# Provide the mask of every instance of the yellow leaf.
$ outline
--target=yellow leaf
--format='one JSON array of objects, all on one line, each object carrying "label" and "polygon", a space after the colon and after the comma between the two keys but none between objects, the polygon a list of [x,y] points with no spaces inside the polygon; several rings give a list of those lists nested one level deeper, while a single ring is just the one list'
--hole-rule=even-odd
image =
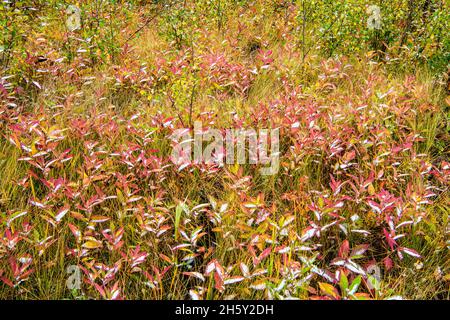
[{"label": "yellow leaf", "polygon": [[93,249],[102,247],[102,243],[98,241],[95,241],[91,240],[86,242],[81,246],[88,249]]},{"label": "yellow leaf", "polygon": [[125,203],[125,199],[122,192],[117,188],[116,190],[118,199],[121,203]]},{"label": "yellow leaf", "polygon": [[31,155],[34,155],[38,152],[35,146],[35,145],[34,141],[31,146]]},{"label": "yellow leaf", "polygon": [[374,195],[376,191],[375,190],[375,189],[372,184],[371,182],[368,187],[368,191],[370,195]]},{"label": "yellow leaf", "polygon": [[322,292],[325,294],[334,298],[338,298],[339,296],[336,289],[331,285],[326,283],[319,282],[319,286]]},{"label": "yellow leaf", "polygon": [[93,215],[90,220],[92,221],[90,222],[94,222],[98,223],[103,222],[110,220],[110,218],[106,216],[97,215]]},{"label": "yellow leaf", "polygon": [[71,215],[72,217],[78,220],[85,220],[85,218],[82,214],[78,212],[73,212],[72,210]]}]

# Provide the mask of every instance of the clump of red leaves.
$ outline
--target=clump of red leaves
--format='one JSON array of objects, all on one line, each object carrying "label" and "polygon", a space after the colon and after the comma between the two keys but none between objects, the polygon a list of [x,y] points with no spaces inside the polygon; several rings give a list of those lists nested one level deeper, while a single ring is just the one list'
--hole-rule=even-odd
[{"label": "clump of red leaves", "polygon": [[[4,86],[0,87],[4,105],[0,112],[2,140],[17,157],[18,174],[13,185],[21,190],[0,219],[0,278],[7,287],[32,289],[36,284],[33,266],[45,264],[63,273],[68,265],[77,265],[82,271],[82,292],[87,296],[118,299],[145,291],[145,297],[159,298],[190,297],[195,299],[225,297],[238,298],[350,298],[385,297],[390,296],[367,271],[375,264],[384,274],[395,271],[407,256],[420,260],[421,255],[412,245],[411,237],[420,236],[420,224],[428,219],[429,208],[434,198],[449,188],[449,162],[431,163],[429,155],[417,152],[423,139],[411,126],[418,112],[434,112],[436,106],[418,103],[411,94],[417,85],[414,79],[408,77],[403,84],[386,89],[386,78],[379,73],[367,73],[362,80],[349,78],[350,66],[339,60],[327,60],[322,63],[317,82],[318,96],[308,94],[285,77],[283,90],[275,97],[263,101],[247,115],[232,115],[235,127],[281,128],[281,172],[262,183],[256,166],[218,167],[198,164],[180,168],[171,162],[168,136],[173,130],[183,127],[182,119],[187,119],[188,108],[178,110],[182,114],[122,114],[116,109],[67,115],[70,99],[57,113],[39,107],[31,112],[10,109],[11,100]],[[260,51],[252,66],[232,62],[223,55],[212,52],[202,55],[197,76],[201,77],[200,87],[222,99],[224,94],[245,97],[257,74],[274,67],[270,51]],[[114,69],[116,87],[136,92],[162,87],[167,79],[180,77],[190,69],[189,54],[179,54],[171,60],[161,58],[151,71],[134,63]],[[213,112],[195,116],[212,124]],[[351,85],[354,91],[349,95],[338,88]]]}]

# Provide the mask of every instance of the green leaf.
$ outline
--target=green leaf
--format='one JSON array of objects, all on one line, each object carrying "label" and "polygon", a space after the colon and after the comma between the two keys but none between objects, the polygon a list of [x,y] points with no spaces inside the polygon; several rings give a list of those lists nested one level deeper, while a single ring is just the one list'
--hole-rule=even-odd
[{"label": "green leaf", "polygon": [[178,239],[180,220],[181,222],[181,218],[183,211],[187,214],[189,211],[188,207],[183,203],[181,203],[177,205],[175,215],[175,238],[176,240]]},{"label": "green leaf", "polygon": [[356,293],[361,282],[361,276],[357,276],[352,282],[350,286],[348,291],[350,295],[352,295]]},{"label": "green leaf", "polygon": [[340,274],[340,282],[339,284],[342,292],[346,292],[346,291],[348,287],[348,279],[346,275],[342,272]]}]

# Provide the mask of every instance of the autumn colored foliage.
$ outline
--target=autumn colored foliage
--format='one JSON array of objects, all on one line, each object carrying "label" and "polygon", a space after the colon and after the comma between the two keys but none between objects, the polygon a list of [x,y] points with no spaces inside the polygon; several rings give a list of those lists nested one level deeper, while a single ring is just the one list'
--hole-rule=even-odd
[{"label": "autumn colored foliage", "polygon": [[[422,1],[412,8],[409,1],[392,1],[381,7],[382,29],[369,29],[366,22],[368,1],[132,1],[86,0],[69,3],[80,9],[80,20],[68,21],[67,2],[39,1],[4,1],[1,5],[0,132],[0,299],[263,299],[449,299],[448,227],[450,168],[449,149],[448,24],[449,10],[444,1]],[[260,175],[260,165],[248,164],[217,165],[209,163],[176,164],[171,161],[172,141],[168,138],[176,129],[192,127],[194,120],[215,129],[280,129],[280,169],[275,175]],[[79,270],[80,285],[69,286],[73,270]]]}]

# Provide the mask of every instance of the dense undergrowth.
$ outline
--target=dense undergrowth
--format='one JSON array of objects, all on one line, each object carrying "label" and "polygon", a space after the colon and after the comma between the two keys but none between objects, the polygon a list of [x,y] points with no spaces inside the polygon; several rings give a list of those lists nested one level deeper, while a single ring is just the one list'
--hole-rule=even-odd
[{"label": "dense undergrowth", "polygon": [[[449,299],[449,291],[449,105],[449,10],[445,1],[214,1],[124,1],[86,0],[75,3],[81,10],[81,27],[70,32],[66,24],[68,1],[3,1],[0,19],[2,24],[0,102],[0,298],[29,299],[185,299],[342,299],[390,298],[423,299]],[[194,120],[214,128],[280,128],[280,169],[276,175],[261,176],[258,165],[174,164],[170,159],[172,145],[169,137],[175,129],[192,127]],[[378,29],[367,28],[368,5],[380,5],[383,25]],[[72,265],[80,268],[82,281],[80,288],[67,287]]]}]

